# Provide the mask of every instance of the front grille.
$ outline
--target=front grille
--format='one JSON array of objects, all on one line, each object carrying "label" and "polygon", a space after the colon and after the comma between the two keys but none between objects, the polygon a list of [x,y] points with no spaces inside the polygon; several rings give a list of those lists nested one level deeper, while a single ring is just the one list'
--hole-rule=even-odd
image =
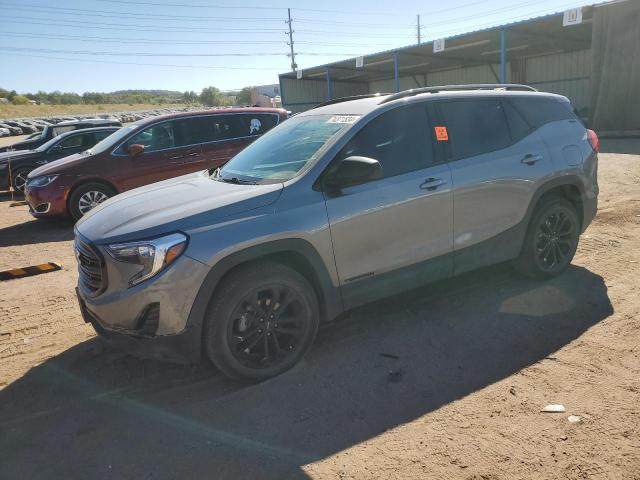
[{"label": "front grille", "polygon": [[106,287],[106,276],[104,270],[104,263],[101,256],[87,243],[77,238],[76,237],[75,246],[79,275],[79,280],[83,287],[93,295],[97,295],[103,291]]}]

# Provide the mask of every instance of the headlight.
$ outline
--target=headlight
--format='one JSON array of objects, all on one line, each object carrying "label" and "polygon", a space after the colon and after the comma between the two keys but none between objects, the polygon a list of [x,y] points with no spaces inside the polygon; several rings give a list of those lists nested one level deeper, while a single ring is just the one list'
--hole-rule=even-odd
[{"label": "headlight", "polygon": [[137,264],[141,266],[140,271],[133,276],[129,281],[129,285],[133,286],[145,280],[154,276],[177,259],[185,249],[187,242],[187,237],[183,234],[179,233],[175,233],[167,236],[145,241],[109,245],[107,249],[110,255],[115,259],[122,262]]},{"label": "headlight", "polygon": [[47,185],[54,181],[59,175],[50,175],[48,176],[40,176],[32,178],[27,178],[27,187],[42,187]]}]

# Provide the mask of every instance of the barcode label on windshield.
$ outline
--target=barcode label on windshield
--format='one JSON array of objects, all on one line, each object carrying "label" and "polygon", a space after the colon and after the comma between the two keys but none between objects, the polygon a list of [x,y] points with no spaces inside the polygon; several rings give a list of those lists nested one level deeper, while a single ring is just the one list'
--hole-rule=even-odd
[{"label": "barcode label on windshield", "polygon": [[355,122],[358,118],[358,116],[356,115],[335,115],[331,117],[330,117],[327,123],[351,124]]}]

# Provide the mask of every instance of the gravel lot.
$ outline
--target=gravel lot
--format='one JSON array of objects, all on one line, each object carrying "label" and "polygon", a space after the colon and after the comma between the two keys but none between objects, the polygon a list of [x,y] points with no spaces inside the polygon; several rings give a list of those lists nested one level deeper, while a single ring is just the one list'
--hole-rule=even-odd
[{"label": "gravel lot", "polygon": [[[64,262],[62,271],[0,284],[0,478],[166,479],[181,478],[285,478],[640,479],[640,141],[605,141],[600,159],[600,212],[582,238],[573,267],[559,278],[541,284],[524,279],[502,264],[362,308],[323,328],[309,357],[291,372],[256,386],[229,382],[211,367],[170,365],[129,356],[103,346],[80,316],[74,293],[76,275],[70,224],[32,220],[24,206],[10,207],[9,197],[0,193],[0,270],[50,261]],[[550,403],[566,405],[566,413],[540,413],[541,408]],[[567,421],[569,414],[581,417],[577,424]]]}]

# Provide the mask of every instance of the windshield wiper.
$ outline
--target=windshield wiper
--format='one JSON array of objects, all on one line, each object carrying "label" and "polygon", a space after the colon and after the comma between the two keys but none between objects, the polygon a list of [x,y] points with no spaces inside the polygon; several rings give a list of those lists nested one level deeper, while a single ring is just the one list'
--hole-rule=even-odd
[{"label": "windshield wiper", "polygon": [[222,181],[227,183],[231,183],[241,185],[257,185],[258,183],[254,181],[252,181],[240,179],[236,177],[226,178],[218,177],[218,179]]}]

